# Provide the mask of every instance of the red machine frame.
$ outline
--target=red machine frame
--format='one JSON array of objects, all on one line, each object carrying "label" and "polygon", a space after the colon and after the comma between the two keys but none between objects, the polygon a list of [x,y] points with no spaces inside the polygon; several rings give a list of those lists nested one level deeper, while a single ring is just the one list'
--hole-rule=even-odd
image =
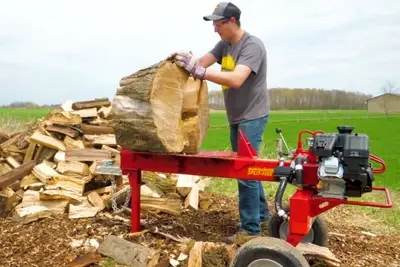
[{"label": "red machine frame", "polygon": [[[128,175],[131,189],[131,232],[140,232],[140,198],[141,170],[165,173],[175,173],[207,176],[212,177],[257,180],[269,182],[280,182],[274,176],[274,168],[280,164],[278,159],[264,159],[258,158],[257,154],[244,134],[240,131],[239,135],[238,152],[204,152],[194,155],[173,154],[138,152],[122,149],[120,167],[123,175]],[[345,200],[317,196],[314,189],[319,183],[317,175],[317,158],[311,155],[308,149],[303,149],[302,137],[305,132],[314,136],[323,131],[316,131],[302,130],[298,136],[297,148],[292,159],[301,153],[307,157],[307,161],[303,166],[303,188],[298,188],[290,199],[290,209],[289,234],[286,241],[295,247],[309,231],[312,224],[312,218],[332,208],[342,204],[366,206],[384,208],[392,208],[392,202],[388,188],[374,186],[373,190],[385,191],[387,204],[381,203]],[[371,154],[370,159],[381,164],[381,169],[373,169],[373,173],[382,173],[387,169],[383,160]],[[284,166],[290,166],[291,160],[284,160]]]}]

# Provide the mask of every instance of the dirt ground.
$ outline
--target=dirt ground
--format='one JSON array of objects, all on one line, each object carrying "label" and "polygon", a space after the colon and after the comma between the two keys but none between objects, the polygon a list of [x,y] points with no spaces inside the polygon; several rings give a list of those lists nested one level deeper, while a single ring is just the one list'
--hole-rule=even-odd
[{"label": "dirt ground", "polygon": [[[112,219],[101,214],[94,218],[71,220],[64,218],[49,218],[23,225],[12,221],[11,218],[1,219],[0,224],[0,265],[5,267],[12,266],[67,266],[75,258],[96,250],[95,245],[101,243],[105,236],[111,234],[123,237],[130,241],[179,255],[180,251],[187,254],[188,248],[169,238],[148,232],[138,237],[128,237],[130,227],[128,220]],[[352,226],[349,221],[350,212],[341,207],[331,211],[325,214],[330,234],[329,239],[329,248],[343,263],[339,266],[354,267],[361,266],[378,267],[382,266],[391,267],[400,266],[400,235],[396,234],[384,235],[379,235],[376,229],[360,227],[366,224],[366,220],[355,221]],[[234,234],[237,221],[237,204],[235,199],[221,196],[215,197],[210,194],[215,203],[206,210],[192,211],[186,211],[179,217],[163,214],[145,214],[141,217],[145,222],[144,230],[156,226],[163,232],[170,234],[177,238],[191,238],[199,241],[220,242],[222,236]],[[220,249],[203,253],[203,267],[219,267],[228,266],[229,258],[226,251]],[[78,240],[90,241],[93,246],[79,246]],[[96,263],[88,266],[115,266],[113,265]],[[179,265],[177,266],[187,266],[187,259]],[[312,266],[324,266],[310,262]],[[69,265],[73,266],[85,266],[83,265]],[[168,266],[159,264],[158,266]]]}]

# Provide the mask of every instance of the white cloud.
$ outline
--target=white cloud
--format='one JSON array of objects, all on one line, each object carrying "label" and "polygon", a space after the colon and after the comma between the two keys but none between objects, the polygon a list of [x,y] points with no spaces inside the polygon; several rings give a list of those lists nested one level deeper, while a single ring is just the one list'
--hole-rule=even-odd
[{"label": "white cloud", "polygon": [[[95,1],[91,0],[60,2],[40,0],[19,0],[15,1],[3,1],[0,11],[0,87],[8,93],[0,98],[0,104],[6,104],[12,101],[29,100],[39,103],[60,103],[67,99],[81,100],[96,97],[113,96],[120,78],[160,60],[176,49],[190,49],[198,56],[208,51],[218,40],[211,23],[203,21],[202,17],[212,12],[218,1],[205,0],[199,1],[170,0],[134,1]],[[262,38],[268,50],[268,86],[336,88],[342,89],[379,92],[379,87],[388,79],[400,84],[400,79],[397,66],[400,59],[400,0],[373,1],[369,0],[346,1],[342,0],[328,2],[319,0],[297,1],[238,0],[234,1],[242,10],[242,23],[244,29]],[[218,90],[218,86],[210,84],[210,88]]]}]

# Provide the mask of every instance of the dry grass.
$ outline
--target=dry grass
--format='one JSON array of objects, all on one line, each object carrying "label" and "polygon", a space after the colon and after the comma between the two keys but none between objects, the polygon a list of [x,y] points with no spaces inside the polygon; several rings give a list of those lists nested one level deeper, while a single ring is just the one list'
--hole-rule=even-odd
[{"label": "dry grass", "polygon": [[[391,198],[393,203],[393,207],[388,209],[384,208],[365,207],[359,206],[346,206],[347,209],[352,216],[351,221],[356,225],[362,225],[371,229],[380,234],[400,234],[400,194],[396,191],[391,190]],[[365,194],[361,199],[353,199],[356,200],[365,202],[386,203],[386,199],[383,192],[373,192]]]},{"label": "dry grass", "polygon": [[9,134],[22,130],[26,129],[27,125],[29,125],[30,122],[23,122],[20,120],[15,119],[14,117],[10,116],[2,115],[4,116],[0,116],[0,132],[6,133]]}]

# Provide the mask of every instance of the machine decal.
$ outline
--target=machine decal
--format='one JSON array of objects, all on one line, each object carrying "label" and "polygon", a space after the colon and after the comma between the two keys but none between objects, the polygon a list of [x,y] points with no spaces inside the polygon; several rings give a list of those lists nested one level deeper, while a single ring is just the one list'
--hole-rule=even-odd
[{"label": "machine decal", "polygon": [[274,169],[272,168],[267,168],[253,167],[249,167],[247,170],[247,175],[262,176],[272,176],[274,172]]}]

